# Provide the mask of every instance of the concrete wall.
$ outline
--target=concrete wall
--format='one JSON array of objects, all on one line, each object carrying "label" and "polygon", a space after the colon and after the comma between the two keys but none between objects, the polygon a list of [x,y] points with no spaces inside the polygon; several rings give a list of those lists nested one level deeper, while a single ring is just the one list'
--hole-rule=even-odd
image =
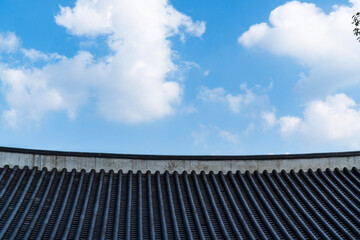
[{"label": "concrete wall", "polygon": [[203,171],[207,172],[212,171],[216,172],[221,171],[225,172],[230,171],[236,172],[238,170],[244,172],[247,170],[251,172],[256,170],[260,172],[266,170],[270,172],[274,169],[278,171],[284,170],[289,171],[293,169],[298,172],[301,169],[305,170],[311,169],[315,170],[319,168],[324,169],[329,168],[332,170],[335,168],[342,168],[346,167],[350,169],[354,167],[360,168],[360,156],[333,157],[315,158],[293,159],[267,160],[176,160],[153,160],[106,158],[46,155],[27,153],[0,152],[0,167],[7,165],[11,167],[18,166],[22,168],[25,166],[51,169],[55,168],[61,171],[64,167],[68,170],[76,169],[78,172],[82,169],[89,171],[93,169],[99,172],[102,168],[107,172],[111,170],[127,172],[131,170],[135,172],[139,170],[145,172],[149,170],[153,173],[157,171],[163,172],[167,170],[170,172],[176,171],[181,172],[185,171],[189,172],[194,171],[199,172]]}]

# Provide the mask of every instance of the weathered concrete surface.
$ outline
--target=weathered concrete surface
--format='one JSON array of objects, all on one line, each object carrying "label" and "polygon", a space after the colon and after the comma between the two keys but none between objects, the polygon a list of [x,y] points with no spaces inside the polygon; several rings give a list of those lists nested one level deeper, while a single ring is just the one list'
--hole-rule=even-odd
[{"label": "weathered concrete surface", "polygon": [[103,158],[48,155],[25,153],[0,152],[0,167],[7,165],[11,167],[18,166],[22,168],[26,166],[30,168],[34,167],[43,168],[45,167],[49,169],[55,168],[61,170],[65,168],[68,170],[76,169],[78,172],[82,169],[89,171],[93,169],[97,171],[103,169],[107,172],[111,170],[116,171],[121,170],[124,172],[131,170],[135,172],[139,170],[143,172],[150,171],[153,173],[157,171],[163,172],[167,171],[171,172],[176,171],[181,172],[185,171],[189,172],[194,171],[199,172],[203,171],[207,172],[212,171],[217,172],[221,171],[226,172],[239,170],[243,172],[247,170],[251,172],[256,170],[260,172],[266,170],[270,172],[274,170],[280,171],[283,170],[289,171],[292,169],[296,171],[312,169],[314,170],[319,168],[324,169],[328,168],[332,170],[336,168],[342,168],[346,167],[350,169],[354,167],[360,168],[360,156],[335,157],[317,158],[291,159],[267,160],[184,160],[165,160],[133,159]]}]

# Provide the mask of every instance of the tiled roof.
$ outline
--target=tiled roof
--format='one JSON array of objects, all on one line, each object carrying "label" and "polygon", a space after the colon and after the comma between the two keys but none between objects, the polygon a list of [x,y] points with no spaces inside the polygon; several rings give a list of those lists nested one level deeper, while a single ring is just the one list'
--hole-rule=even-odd
[{"label": "tiled roof", "polygon": [[360,173],[358,169],[304,171],[274,172],[212,173],[173,173],[109,172],[62,171],[41,169],[0,167],[0,239],[57,239],[61,238],[68,239],[182,239],[321,239],[331,238],[336,239],[360,239]]}]

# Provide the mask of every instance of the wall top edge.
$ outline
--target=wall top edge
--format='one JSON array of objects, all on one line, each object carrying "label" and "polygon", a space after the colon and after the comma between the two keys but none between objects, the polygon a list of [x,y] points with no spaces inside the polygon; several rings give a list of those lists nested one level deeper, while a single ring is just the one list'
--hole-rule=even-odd
[{"label": "wall top edge", "polygon": [[99,158],[120,159],[143,160],[185,160],[208,161],[235,160],[290,160],[303,159],[326,158],[353,157],[360,156],[360,151],[338,152],[314,153],[288,154],[279,154],[257,155],[161,155],[139,154],[129,154],[107,153],[83,152],[61,151],[30,149],[23,148],[3,147],[0,146],[0,152],[13,153],[53,156],[83,157],[90,158]]}]

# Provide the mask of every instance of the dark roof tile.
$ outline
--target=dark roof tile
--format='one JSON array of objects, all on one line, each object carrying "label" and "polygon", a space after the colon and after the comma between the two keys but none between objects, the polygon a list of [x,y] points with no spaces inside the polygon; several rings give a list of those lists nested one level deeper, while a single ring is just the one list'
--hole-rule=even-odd
[{"label": "dark roof tile", "polygon": [[81,172],[31,169],[6,166],[0,169],[0,239],[23,239],[34,238],[57,239],[62,237],[72,239],[86,238],[103,239],[193,239],[225,238],[238,239],[298,239],[307,238],[360,239],[360,176],[358,168],[329,171],[331,170],[277,172],[213,173],[166,173],[116,172]]}]

